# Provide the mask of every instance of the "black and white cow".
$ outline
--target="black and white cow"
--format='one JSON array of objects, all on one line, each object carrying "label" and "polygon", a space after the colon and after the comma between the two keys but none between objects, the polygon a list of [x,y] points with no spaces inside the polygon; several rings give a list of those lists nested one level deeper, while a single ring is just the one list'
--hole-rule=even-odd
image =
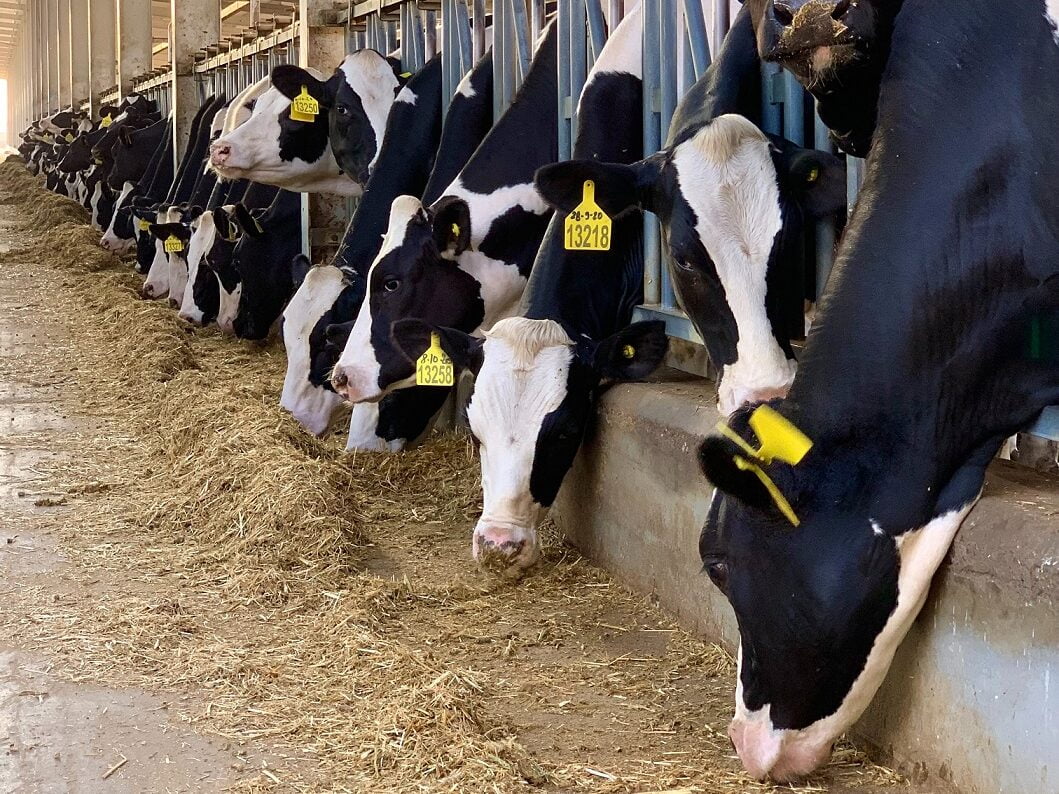
[{"label": "black and white cow", "polygon": [[767,137],[739,111],[752,115],[759,106],[760,78],[753,29],[737,22],[710,69],[685,97],[675,115],[666,149],[632,166],[577,160],[546,167],[538,174],[538,189],[559,211],[570,212],[581,202],[584,181],[594,180],[597,203],[613,218],[637,206],[657,213],[672,262],[670,269],[678,298],[701,335],[714,366],[719,369],[718,400],[721,413],[730,414],[742,404],[785,395],[797,371],[790,340],[802,336],[802,223],[834,213],[846,205],[845,167],[839,158],[824,152],[801,149],[781,139]]},{"label": "black and white cow", "polygon": [[[429,344],[431,330],[438,331],[442,346],[457,363],[476,373],[475,388],[466,414],[481,457],[484,506],[473,534],[472,555],[492,568],[516,574],[533,564],[538,555],[537,528],[554,499],[580,445],[602,381],[644,377],[658,365],[668,345],[662,323],[642,323],[628,328],[634,307],[643,301],[643,220],[640,211],[630,211],[614,219],[609,252],[566,251],[564,244],[564,216],[557,214],[551,222],[535,262],[518,317],[501,320],[480,339],[451,329],[433,329],[417,319],[397,322],[392,333],[411,361],[419,357]],[[642,107],[642,18],[638,7],[629,13],[609,38],[588,77],[577,108],[578,136],[573,148],[575,157],[630,163],[643,156],[642,123],[637,111]]]},{"label": "black and white cow", "polygon": [[875,128],[879,84],[889,53],[894,24],[904,0],[746,0],[753,20],[741,19],[741,24],[753,24],[756,33],[759,53],[764,60],[778,62],[791,71],[817,100],[820,118],[832,131],[832,138],[843,151],[861,157],[868,153]]},{"label": "black and white cow", "polygon": [[[254,107],[249,119],[226,131],[211,147],[210,166],[224,179],[244,178],[301,192],[320,192],[359,197],[365,182],[356,174],[342,173],[329,144],[328,134],[329,126],[328,114],[324,109],[310,122],[291,119],[291,100],[275,86],[270,86],[254,99]],[[343,85],[349,97],[347,106],[354,124],[361,130],[370,166],[380,147],[387,117],[401,83],[395,63],[372,50],[361,50],[346,56],[333,78],[326,81],[314,69],[307,72],[316,82],[314,88],[334,86],[336,92],[314,97],[319,102],[337,94],[337,84]]]},{"label": "black and white cow", "polygon": [[[1059,310],[1059,152],[1054,131],[1059,108],[1059,6],[1046,0],[999,5],[989,0],[905,0],[879,94],[878,130],[867,165],[867,177],[790,395],[770,405],[781,420],[748,407],[730,420],[731,436],[708,438],[699,452],[704,472],[719,489],[699,544],[705,568],[735,609],[741,639],[735,717],[728,732],[751,775],[787,780],[808,774],[828,758],[833,741],[858,719],[878,689],[958,528],[980,495],[988,463],[1005,439],[1059,399],[1059,364],[1025,356],[1027,327],[1035,312]],[[801,433],[812,447],[787,452]]]},{"label": "black and white cow", "polygon": [[[329,378],[334,361],[328,362],[326,327],[353,321],[362,302],[367,273],[380,248],[393,199],[402,194],[421,194],[432,172],[442,130],[442,79],[440,58],[433,59],[408,80],[391,109],[377,162],[355,213],[348,226],[335,262],[309,270],[284,312],[283,333],[287,359],[287,368],[280,404],[314,435],[325,432],[341,399],[330,387]],[[338,107],[332,104],[332,146],[341,164],[348,142],[343,124],[335,123]],[[369,443],[378,447],[380,443],[373,433]],[[361,411],[376,412],[375,406]]]},{"label": "black and white cow", "polygon": [[516,311],[551,212],[532,182],[534,170],[557,159],[557,30],[553,22],[542,36],[526,77],[512,105],[492,129],[442,197],[427,206],[413,196],[401,196],[393,202],[384,244],[369,273],[367,294],[331,381],[336,390],[352,402],[377,401],[390,391],[414,385],[415,368],[392,339],[390,330],[394,321],[414,317],[467,332],[487,328]]}]

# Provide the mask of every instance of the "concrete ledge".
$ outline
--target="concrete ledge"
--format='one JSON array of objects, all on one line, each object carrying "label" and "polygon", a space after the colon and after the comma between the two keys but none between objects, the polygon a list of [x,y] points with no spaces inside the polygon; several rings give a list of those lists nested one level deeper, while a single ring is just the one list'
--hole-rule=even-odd
[{"label": "concrete ledge", "polygon": [[[918,779],[939,778],[953,782],[965,794],[1059,794],[1059,479],[999,461],[991,468],[984,497],[963,526],[944,566],[936,577],[930,599],[902,647],[880,693],[856,729],[859,738]],[[711,385],[699,379],[675,376],[658,383],[618,386],[603,396],[598,419],[562,489],[553,514],[576,546],[634,588],[651,594],[691,629],[734,650],[737,640],[735,619],[726,601],[700,572],[697,542],[711,493],[694,460],[698,443],[718,422]]]}]

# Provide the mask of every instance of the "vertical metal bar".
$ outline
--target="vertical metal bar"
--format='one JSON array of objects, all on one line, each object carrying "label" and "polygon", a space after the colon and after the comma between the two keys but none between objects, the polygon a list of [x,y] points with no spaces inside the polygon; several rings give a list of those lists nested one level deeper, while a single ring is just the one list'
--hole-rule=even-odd
[{"label": "vertical metal bar", "polygon": [[691,58],[694,71],[694,81],[700,79],[711,63],[710,49],[702,6],[700,0],[685,0],[684,5],[686,43],[687,45],[686,52]]},{"label": "vertical metal bar", "polygon": [[460,59],[460,68],[453,87],[454,92],[465,74],[473,67],[473,44],[471,38],[471,29],[466,0],[455,0],[455,12],[458,48]]},{"label": "vertical metal bar", "polygon": [[425,14],[424,56],[427,61],[432,58],[438,53],[437,44],[437,18],[434,11],[427,11]]},{"label": "vertical metal bar", "polygon": [[782,95],[778,85],[781,79],[782,68],[775,64],[762,63],[762,129],[768,133],[778,135],[782,134],[782,113],[781,100]]},{"label": "vertical metal bar", "polygon": [[485,0],[473,0],[472,19],[472,31],[473,51],[472,56],[475,63],[484,56],[486,47],[485,38],[485,32],[486,28],[485,23],[486,14],[485,7]]},{"label": "vertical metal bar", "polygon": [[544,0],[530,0],[530,38],[533,46],[538,41],[543,30],[545,18],[545,4]]},{"label": "vertical metal bar", "polygon": [[624,4],[623,0],[609,0],[608,5],[609,29],[612,33],[624,17]]},{"label": "vertical metal bar", "polygon": [[[676,60],[677,44],[678,0],[660,0],[659,31],[658,35],[659,81],[659,141],[665,141],[668,135],[669,126],[677,104],[677,65]],[[661,301],[664,308],[676,308],[676,300],[668,267],[660,267]],[[659,259],[663,259],[659,247]]]},{"label": "vertical metal bar", "polygon": [[[643,120],[643,140],[645,157],[660,149],[660,132],[656,106],[660,84],[659,43],[659,8],[656,2],[643,2],[641,10],[643,17],[643,91],[644,97]],[[657,217],[648,212],[644,212],[644,300],[647,305],[660,305],[662,297],[660,235]]]},{"label": "vertical metal bar", "polygon": [[570,15],[570,92],[566,112],[569,116],[571,141],[576,142],[578,131],[576,112],[577,104],[582,90],[587,79],[587,26],[585,0],[575,0],[569,5]]},{"label": "vertical metal bar", "polygon": [[585,8],[591,40],[590,64],[594,64],[603,48],[607,38],[606,26],[600,0],[585,0]]},{"label": "vertical metal bar", "polygon": [[714,34],[713,45],[715,50],[719,50],[721,45],[729,30],[731,25],[729,0],[714,0]]},{"label": "vertical metal bar", "polygon": [[783,134],[786,139],[800,146],[805,144],[805,120],[804,116],[805,102],[805,91],[790,72],[784,71],[782,75],[783,85]]},{"label": "vertical metal bar", "polygon": [[568,160],[572,155],[572,138],[570,121],[567,117],[567,109],[570,99],[571,70],[570,45],[570,8],[574,0],[558,0],[557,27],[558,40],[557,57],[558,146],[559,160]]},{"label": "vertical metal bar", "polygon": [[441,28],[442,44],[441,48],[443,61],[443,88],[446,112],[449,103],[455,91],[456,83],[453,76],[457,68],[457,54],[453,45],[452,38],[453,0],[443,0],[441,8]]},{"label": "vertical metal bar", "polygon": [[864,178],[864,167],[865,161],[860,158],[851,157],[847,156],[846,160],[847,164],[847,214],[851,216],[856,203],[860,188]]},{"label": "vertical metal bar", "polygon": [[[835,224],[833,219],[819,221],[815,226],[816,236],[815,267],[816,297],[818,298],[823,294],[833,263],[834,248],[836,237]],[[814,128],[814,143],[816,148],[827,151],[832,150],[828,129],[816,114]]]},{"label": "vertical metal bar", "polygon": [[527,74],[532,56],[532,48],[528,37],[530,22],[528,18],[525,4],[519,0],[514,0],[511,4],[511,23],[515,48],[517,76],[517,84],[521,85]]}]

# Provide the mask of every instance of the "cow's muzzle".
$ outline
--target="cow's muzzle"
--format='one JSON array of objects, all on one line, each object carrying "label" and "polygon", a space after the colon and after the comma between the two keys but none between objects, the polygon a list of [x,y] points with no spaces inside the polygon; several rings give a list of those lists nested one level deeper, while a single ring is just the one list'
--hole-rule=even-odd
[{"label": "cow's muzzle", "polygon": [[508,578],[518,578],[537,561],[539,554],[536,531],[532,529],[509,524],[492,522],[483,520],[475,527],[472,544],[472,553],[474,558],[483,569]]},{"label": "cow's muzzle", "polygon": [[780,62],[789,67],[812,64],[818,68],[824,60],[818,52],[821,48],[847,47],[859,40],[856,31],[870,26],[870,9],[863,8],[864,3],[850,0],[773,0],[769,5],[759,33],[759,44],[763,60]]}]

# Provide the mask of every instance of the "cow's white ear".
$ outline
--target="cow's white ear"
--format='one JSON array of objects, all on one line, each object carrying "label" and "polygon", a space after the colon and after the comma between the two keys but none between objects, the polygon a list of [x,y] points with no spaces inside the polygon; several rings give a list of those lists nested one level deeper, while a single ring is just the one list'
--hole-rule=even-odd
[{"label": "cow's white ear", "polygon": [[398,347],[411,363],[415,363],[430,346],[432,333],[437,333],[442,350],[449,356],[456,368],[469,371],[477,375],[480,370],[484,360],[483,350],[484,340],[451,328],[433,326],[419,319],[406,319],[394,322],[391,331],[392,338]]},{"label": "cow's white ear", "polygon": [[663,362],[668,348],[668,340],[663,321],[647,321],[633,324],[599,342],[591,355],[591,364],[603,378],[614,380],[636,380],[648,376]]}]

